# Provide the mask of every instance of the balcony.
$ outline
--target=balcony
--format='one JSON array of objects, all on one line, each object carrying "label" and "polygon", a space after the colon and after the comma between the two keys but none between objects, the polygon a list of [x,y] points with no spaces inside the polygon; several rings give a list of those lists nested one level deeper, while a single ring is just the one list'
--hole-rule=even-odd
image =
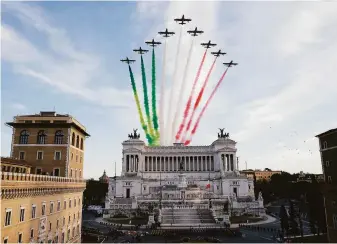
[{"label": "balcony", "polygon": [[17,173],[9,172],[1,172],[1,186],[2,190],[10,189],[25,188],[59,188],[57,189],[64,188],[85,188],[86,184],[85,180],[83,179],[69,178],[65,177],[53,176],[42,175],[32,174]]}]

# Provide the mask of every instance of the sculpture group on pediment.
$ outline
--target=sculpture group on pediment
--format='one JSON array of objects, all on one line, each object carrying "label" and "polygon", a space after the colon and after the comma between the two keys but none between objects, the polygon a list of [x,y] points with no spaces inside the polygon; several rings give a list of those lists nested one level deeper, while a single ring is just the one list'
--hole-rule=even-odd
[{"label": "sculpture group on pediment", "polygon": [[140,138],[140,134],[137,134],[137,130],[139,129],[133,129],[133,133],[129,134],[128,133],[128,138],[131,139],[139,139]]},{"label": "sculpture group on pediment", "polygon": [[221,128],[223,129],[219,128],[220,132],[219,134],[218,132],[218,138],[229,138],[229,133],[224,133],[224,129],[226,128]]}]

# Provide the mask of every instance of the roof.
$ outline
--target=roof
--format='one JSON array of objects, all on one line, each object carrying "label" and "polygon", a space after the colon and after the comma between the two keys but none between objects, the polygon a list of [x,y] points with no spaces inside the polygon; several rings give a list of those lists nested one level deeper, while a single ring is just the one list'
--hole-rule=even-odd
[{"label": "roof", "polygon": [[336,133],[337,132],[337,128],[333,128],[335,129],[331,129],[327,131],[317,135],[314,137],[321,137],[332,133]]},{"label": "roof", "polygon": [[33,167],[33,164],[30,163],[24,160],[14,159],[16,158],[5,157],[1,157],[1,163],[4,163],[13,165],[24,166],[29,167]]},{"label": "roof", "polygon": [[59,123],[40,123],[42,122],[35,123],[31,123],[13,122],[6,122],[6,126],[7,125],[17,128],[27,128],[31,127],[46,128],[53,128],[57,127],[58,128],[66,128],[75,127],[75,128],[89,138],[90,134],[88,134],[88,133],[75,123],[74,122],[68,123],[69,122]]}]

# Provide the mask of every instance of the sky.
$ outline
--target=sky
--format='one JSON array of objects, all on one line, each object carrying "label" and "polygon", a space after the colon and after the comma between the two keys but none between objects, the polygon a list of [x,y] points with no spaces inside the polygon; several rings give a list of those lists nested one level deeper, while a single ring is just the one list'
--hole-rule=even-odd
[{"label": "sky", "polygon": [[[131,51],[138,46],[145,47],[144,41],[154,38],[163,42],[157,33],[167,28],[178,33],[167,41],[167,56],[165,68],[163,70],[163,45],[156,49],[157,65],[157,96],[160,100],[160,83],[162,70],[166,71],[165,107],[166,115],[169,108],[183,110],[204,51],[198,43],[210,40],[227,53],[217,61],[206,88],[202,106],[224,70],[222,62],[237,61],[239,65],[229,70],[222,84],[204,115],[191,145],[208,145],[217,139],[218,128],[224,128],[237,143],[240,168],[284,170],[293,173],[301,171],[316,173],[322,173],[317,134],[337,127],[337,76],[336,72],[337,56],[337,4],[332,2],[194,2],[176,2],[2,2],[1,37],[1,121],[1,156],[9,156],[12,130],[3,123],[12,120],[14,115],[38,113],[45,110],[55,110],[59,113],[70,113],[86,127],[91,137],[87,139],[84,163],[84,178],[99,178],[105,169],[110,177],[114,175],[114,162],[117,162],[117,176],[121,171],[122,143],[133,128],[141,128],[131,88],[127,66],[118,60],[127,56],[137,60],[133,67],[139,94],[142,100],[140,57]],[[197,27],[204,31],[203,35],[195,38],[185,89],[181,89],[183,73],[192,39],[184,31]],[[172,20],[184,14],[193,20],[184,28],[177,61],[176,59],[180,26]],[[208,54],[196,89],[199,89],[214,58]],[[144,58],[149,87],[151,82],[150,75],[151,55],[147,54]],[[180,89],[183,96],[183,104],[177,104]],[[175,63],[177,67],[177,80],[173,82]],[[145,140],[144,132],[140,131],[141,139]],[[173,98],[169,99],[173,83]]]}]

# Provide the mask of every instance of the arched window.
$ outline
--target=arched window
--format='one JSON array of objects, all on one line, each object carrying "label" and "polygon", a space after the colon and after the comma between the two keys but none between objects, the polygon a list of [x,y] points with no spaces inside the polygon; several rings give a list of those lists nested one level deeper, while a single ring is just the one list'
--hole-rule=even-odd
[{"label": "arched window", "polygon": [[21,131],[19,140],[19,144],[28,144],[28,142],[29,134],[27,130],[22,130],[24,131]]},{"label": "arched window", "polygon": [[327,142],[325,140],[323,143],[323,149],[325,149],[329,146],[327,146]]},{"label": "arched window", "polygon": [[76,140],[76,147],[79,148],[79,135],[77,135]]},{"label": "arched window", "polygon": [[57,132],[56,130],[55,137],[55,144],[63,144],[63,138],[64,136],[63,131],[59,130]]},{"label": "arched window", "polygon": [[74,147],[75,145],[75,133],[73,131],[72,136],[72,141],[71,143]]},{"label": "arched window", "polygon": [[46,142],[46,135],[44,130],[42,130],[38,132],[37,139],[37,144],[45,144]]},{"label": "arched window", "polygon": [[81,138],[80,149],[83,150],[83,138]]}]

